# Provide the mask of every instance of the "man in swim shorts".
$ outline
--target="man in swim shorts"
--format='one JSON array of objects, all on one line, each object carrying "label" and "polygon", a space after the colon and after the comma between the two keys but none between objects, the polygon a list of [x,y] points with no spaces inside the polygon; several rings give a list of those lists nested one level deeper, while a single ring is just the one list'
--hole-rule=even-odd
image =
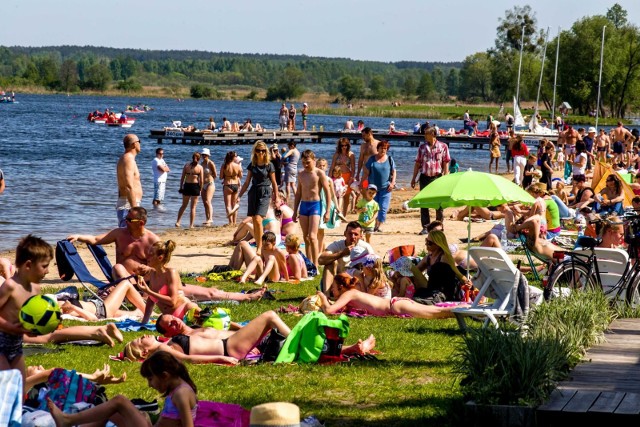
[{"label": "man in swim shorts", "polygon": [[117,165],[118,200],[116,206],[118,222],[119,227],[126,227],[127,224],[125,220],[130,209],[133,207],[139,206],[142,199],[143,193],[138,167],[135,158],[141,150],[141,146],[140,139],[134,134],[128,134],[123,138],[123,143],[125,151],[119,159]]},{"label": "man in swim shorts", "polygon": [[325,199],[327,201],[327,209],[324,216],[324,223],[328,222],[329,218],[331,195],[328,179],[322,170],[316,168],[315,155],[312,150],[305,150],[302,154],[302,163],[304,168],[299,174],[298,184],[295,196],[293,219],[296,222],[299,216],[305,244],[305,249],[307,257],[317,266],[318,260],[319,250],[317,238],[322,208],[321,209],[320,191],[324,191]]}]

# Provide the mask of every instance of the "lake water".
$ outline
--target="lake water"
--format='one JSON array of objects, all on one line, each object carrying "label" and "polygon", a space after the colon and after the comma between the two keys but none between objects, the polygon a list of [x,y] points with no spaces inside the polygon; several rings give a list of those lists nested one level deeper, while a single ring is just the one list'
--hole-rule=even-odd
[{"label": "lake water", "polygon": [[[152,209],[153,183],[151,164],[158,144],[147,137],[152,129],[159,129],[177,120],[203,128],[211,115],[220,124],[223,116],[241,123],[248,118],[268,129],[277,129],[280,103],[267,102],[186,100],[50,95],[18,95],[16,104],[0,103],[0,167],[5,173],[6,189],[0,197],[0,251],[13,249],[22,236],[32,233],[54,243],[72,233],[97,234],[117,227],[115,204],[117,196],[116,177],[116,162],[123,151],[122,140],[126,133],[136,133],[142,141],[142,150],[136,159],[141,174],[144,196],[142,204],[149,212],[148,228],[156,232],[173,227],[182,198],[178,191],[182,166],[190,160],[192,152],[198,148],[188,145],[164,143],[165,158],[170,168],[165,201],[166,211],[162,212]],[[90,123],[85,119],[90,111],[108,108],[118,111],[139,103],[150,105],[153,110],[143,114],[135,114],[136,121],[132,128],[124,129]],[[403,142],[393,143],[390,151],[398,168],[398,186],[409,186],[416,149]],[[488,152],[452,148],[451,155],[459,162],[461,169],[488,170]],[[377,129],[386,129],[393,119],[397,129],[410,131],[416,122],[423,122],[426,118],[406,119],[372,118],[363,117],[365,125]],[[211,158],[219,169],[227,151],[233,149],[244,158],[243,166],[248,165],[251,145],[233,146],[211,146]],[[340,130],[348,117],[310,114],[307,128],[323,126],[325,130]],[[335,151],[335,140],[321,143],[298,143],[299,150],[313,149],[318,157],[330,159]],[[218,181],[213,201],[215,226],[227,223],[222,198],[221,186]],[[461,128],[461,121],[431,121],[442,128]],[[204,222],[204,208],[200,202],[197,209],[196,225]],[[240,213],[241,218],[246,212],[246,197],[242,197]],[[188,209],[182,222],[188,224]],[[355,113],[351,118],[356,122],[359,118]],[[302,103],[296,103],[299,113]]]}]

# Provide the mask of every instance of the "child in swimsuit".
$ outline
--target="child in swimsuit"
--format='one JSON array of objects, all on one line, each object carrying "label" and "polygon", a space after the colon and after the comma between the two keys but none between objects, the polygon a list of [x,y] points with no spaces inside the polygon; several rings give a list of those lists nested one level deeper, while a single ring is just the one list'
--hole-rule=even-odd
[{"label": "child in swimsuit", "polygon": [[[304,169],[299,174],[298,184],[295,196],[293,221],[296,221],[299,215],[305,243],[305,249],[307,257],[316,265],[318,265],[319,248],[318,237],[322,208],[320,197],[320,192],[324,191],[325,198],[329,207],[332,199],[328,180],[324,172],[316,167],[315,156],[313,150],[305,150],[302,154],[302,162]],[[330,208],[328,208],[324,215],[324,223],[329,221]]]},{"label": "child in swimsuit", "polygon": [[300,243],[298,237],[292,234],[288,234],[285,239],[285,247],[287,252],[286,261],[287,271],[290,279],[298,280],[302,278],[307,278],[308,276],[306,265],[302,256],[299,252]]},{"label": "child in swimsuit", "polygon": [[156,304],[163,314],[171,314],[181,319],[187,311],[194,308],[198,311],[200,310],[197,304],[191,301],[186,297],[182,288],[182,282],[179,273],[176,269],[167,266],[175,249],[176,245],[173,240],[155,242],[149,251],[148,264],[152,269],[149,278],[149,285],[145,282],[144,278],[140,278],[138,284],[138,288],[144,293],[148,295],[143,321],[147,324],[155,306]]},{"label": "child in swimsuit", "polygon": [[[195,422],[197,411],[197,388],[184,365],[168,352],[156,352],[142,363],[140,371],[141,375],[146,378],[150,386],[165,396],[164,407],[155,425],[184,425],[181,421],[188,418]],[[89,423],[105,423],[111,419],[119,425],[136,425],[143,426],[150,425],[147,416],[137,409],[131,401],[122,395],[118,395],[99,405],[74,414],[64,413],[48,398],[47,404],[48,408],[57,425],[79,425]],[[186,415],[181,413],[180,408],[190,408]]]}]

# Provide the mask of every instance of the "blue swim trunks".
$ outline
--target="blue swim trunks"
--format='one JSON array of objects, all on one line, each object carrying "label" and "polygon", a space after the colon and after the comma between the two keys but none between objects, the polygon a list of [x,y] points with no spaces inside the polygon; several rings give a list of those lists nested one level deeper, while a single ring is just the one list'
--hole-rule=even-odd
[{"label": "blue swim trunks", "polygon": [[300,203],[299,216],[312,216],[314,215],[321,216],[321,200],[315,201],[301,201]]}]

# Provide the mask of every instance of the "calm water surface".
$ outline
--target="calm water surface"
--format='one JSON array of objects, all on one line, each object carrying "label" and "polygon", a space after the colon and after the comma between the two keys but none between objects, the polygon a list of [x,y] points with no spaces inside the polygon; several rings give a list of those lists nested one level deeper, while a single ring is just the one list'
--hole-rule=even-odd
[{"label": "calm water surface", "polygon": [[[242,123],[247,117],[269,129],[277,129],[280,103],[240,101],[220,101],[153,99],[119,97],[55,96],[25,95],[17,94],[17,104],[0,104],[0,168],[4,171],[7,189],[0,197],[0,250],[14,249],[21,236],[32,233],[52,243],[72,233],[98,234],[117,226],[115,204],[117,196],[116,163],[123,151],[122,140],[126,133],[136,133],[142,141],[142,150],[136,159],[141,175],[144,194],[142,205],[149,210],[149,228],[156,232],[173,227],[182,198],[178,191],[182,166],[189,161],[196,146],[164,143],[165,157],[170,169],[165,200],[166,212],[152,210],[153,180],[151,165],[158,143],[147,137],[152,129],[159,129],[177,120],[203,128],[211,115],[220,124],[223,117]],[[85,118],[90,111],[108,108],[119,111],[140,102],[155,108],[147,113],[134,115],[137,120],[131,129],[123,129],[90,123]],[[409,186],[416,149],[403,142],[395,142],[390,151],[398,168],[398,186]],[[461,169],[487,170],[488,152],[452,148],[451,154],[461,164]],[[365,124],[375,129],[386,129],[393,119],[397,129],[410,131],[414,124],[424,118],[409,119],[365,118]],[[347,117],[310,114],[307,128],[323,126],[325,130],[340,130]],[[242,166],[247,166],[250,156],[250,145],[228,147],[211,146],[211,158],[219,169],[227,151],[232,149],[245,159]],[[335,149],[335,141],[297,144],[300,151],[309,148],[330,161]],[[221,186],[218,180],[213,202],[215,225],[226,224]],[[461,128],[461,121],[430,121],[444,128]],[[204,208],[200,202],[197,209],[196,225],[204,222]],[[240,215],[246,214],[243,196]],[[181,222],[188,224],[188,209]],[[359,118],[355,113],[351,118],[356,122]],[[359,154],[357,145],[353,150]]]}]

